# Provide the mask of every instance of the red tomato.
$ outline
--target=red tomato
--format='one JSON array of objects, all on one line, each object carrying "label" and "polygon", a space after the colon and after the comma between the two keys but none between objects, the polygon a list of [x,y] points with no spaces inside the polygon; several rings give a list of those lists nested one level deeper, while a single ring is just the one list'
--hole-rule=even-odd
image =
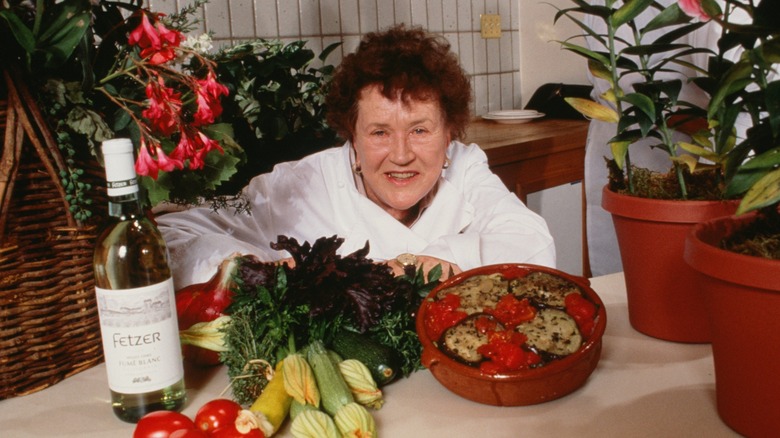
[{"label": "red tomato", "polygon": [[170,411],[154,411],[143,416],[137,423],[133,434],[133,438],[169,438],[173,432],[180,430],[195,429],[195,425],[191,419],[185,415],[178,412]]},{"label": "red tomato", "polygon": [[231,400],[225,399],[215,399],[204,404],[196,413],[194,422],[197,428],[207,432],[211,432],[222,427],[233,424],[239,413],[242,408],[239,404]]},{"label": "red tomato", "polygon": [[210,434],[206,432],[196,428],[192,429],[183,429],[175,431],[169,435],[169,438],[209,438]]},{"label": "red tomato", "polygon": [[214,438],[266,438],[263,432],[259,429],[251,429],[246,433],[242,433],[236,429],[235,424],[231,424],[217,429],[211,432],[211,437]]}]

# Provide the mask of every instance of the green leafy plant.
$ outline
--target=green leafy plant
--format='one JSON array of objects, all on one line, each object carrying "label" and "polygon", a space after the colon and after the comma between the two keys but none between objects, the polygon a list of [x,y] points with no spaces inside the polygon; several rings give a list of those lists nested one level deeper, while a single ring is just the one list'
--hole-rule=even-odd
[{"label": "green leafy plant", "polygon": [[[735,148],[735,157],[730,163],[728,183],[726,190],[727,196],[742,197],[737,214],[764,208],[766,214],[776,217],[780,196],[780,80],[780,38],[780,25],[775,18],[780,11],[780,3],[766,0],[750,1],[725,0],[725,8],[721,11],[714,0],[700,0],[701,10],[721,26],[722,32],[718,45],[719,51],[717,56],[713,57],[708,70],[717,81],[702,80],[699,85],[710,91],[711,98],[708,109],[708,117],[711,125],[719,125],[721,131],[734,131],[740,114],[748,119],[748,127]],[[735,50],[741,54],[737,60],[729,61],[723,54]]]},{"label": "green leafy plant", "polygon": [[[641,139],[650,137],[660,140],[650,147],[660,147],[668,153],[678,180],[680,198],[694,198],[691,189],[702,179],[697,177],[701,170],[714,169],[717,177],[713,197],[741,198],[737,214],[760,210],[756,227],[760,243],[746,246],[772,247],[779,239],[776,227],[780,220],[780,85],[778,81],[780,58],[780,23],[776,19],[780,11],[780,2],[769,0],[680,0],[666,7],[653,0],[607,0],[600,6],[581,0],[571,0],[575,7],[558,10],[555,20],[566,17],[574,21],[584,33],[561,43],[563,47],[585,57],[593,77],[608,81],[610,89],[602,98],[607,104],[580,99],[569,99],[570,103],[588,117],[616,124],[616,135],[609,141],[612,152],[610,187],[615,190],[626,184],[630,193],[638,193],[633,173],[649,174],[630,165],[629,147]],[[720,34],[715,47],[694,47],[674,41],[703,25],[717,26]],[[680,88],[686,81],[695,83],[709,98],[706,108],[700,108],[677,99]],[[683,58],[694,53],[707,55],[708,62],[705,68],[687,63]],[[595,50],[573,43],[579,37],[588,37],[600,44],[604,50]],[[628,75],[639,75],[642,79],[626,91],[620,85],[620,79]],[[655,81],[655,73],[680,73],[680,80]],[[588,16],[603,24],[604,32],[595,31],[584,22],[583,16]],[[689,140],[674,141],[673,131],[680,131],[690,134]],[[640,27],[635,20],[642,13],[651,17],[647,25]],[[683,76],[674,66],[684,67],[697,73],[689,77]],[[656,39],[646,41],[650,32],[664,29]],[[649,65],[649,55],[661,55],[657,64]],[[688,129],[692,121],[701,126]]]},{"label": "green leafy plant", "polygon": [[[571,0],[575,7],[559,9],[555,16],[555,21],[565,17],[573,21],[584,33],[561,42],[562,47],[586,58],[590,72],[594,77],[608,82],[608,91],[601,97],[604,103],[578,98],[566,99],[573,107],[588,117],[616,124],[615,136],[609,140],[613,161],[610,183],[612,188],[648,197],[689,199],[694,198],[719,198],[722,191],[722,172],[728,160],[731,145],[726,142],[693,148],[691,143],[680,140],[679,134],[703,135],[699,131],[706,116],[706,109],[680,99],[681,90],[689,80],[688,70],[702,74],[707,73],[686,60],[692,55],[712,52],[710,48],[693,47],[678,40],[706,24],[694,21],[675,4],[665,7],[653,0],[605,1],[603,5],[592,4],[584,0]],[[639,176],[652,176],[652,172],[637,170],[631,163],[630,147],[639,141],[648,138],[656,140],[649,145],[667,152],[675,181],[667,186],[639,181]],[[716,180],[703,188],[693,187],[690,180],[699,179],[693,173],[703,171],[713,174]],[[584,21],[584,16],[590,16],[601,25],[602,32],[591,27]],[[652,17],[646,25],[640,26],[636,20],[642,13]],[[590,38],[594,43],[595,48],[576,43],[578,38]],[[716,166],[701,166],[698,157],[705,157],[713,162]],[[631,88],[625,88],[620,82],[633,81]],[[649,185],[650,191],[640,192]]]},{"label": "green leafy plant", "polygon": [[[68,170],[61,175],[67,191],[67,199],[78,220],[88,220],[95,191],[84,179],[84,162],[99,161],[99,144],[112,137],[130,137],[138,149],[136,166],[148,203],[153,206],[165,202],[188,204],[210,201],[215,209],[230,205],[243,209],[244,200],[237,192],[253,177],[279,162],[297,158],[335,144],[335,135],[325,124],[324,98],[333,68],[323,61],[338,44],[326,48],[318,57],[300,41],[288,43],[260,40],[238,44],[211,54],[210,35],[184,37],[197,25],[196,14],[208,0],[196,0],[176,14],[164,15],[145,9],[143,0],[92,1],[88,0],[10,0],[0,5],[0,39],[3,65],[18,69],[38,98],[38,104],[48,116],[52,132],[67,161]],[[312,64],[317,58],[323,63],[319,68]]]},{"label": "green leafy plant", "polygon": [[170,17],[145,9],[142,1],[38,0],[34,2],[9,2],[0,13],[7,27],[2,29],[2,44],[10,49],[4,61],[12,69],[19,69],[38,99],[38,104],[48,115],[51,128],[68,161],[68,171],[62,175],[65,187],[75,191],[68,193],[68,199],[79,220],[86,220],[88,200],[83,196],[90,188],[76,180],[81,175],[80,160],[99,160],[99,143],[108,138],[129,136],[137,147],[136,171],[141,177],[152,205],[164,200],[184,200],[188,194],[176,191],[187,186],[167,183],[171,180],[163,175],[181,173],[206,190],[220,184],[235,172],[236,154],[241,151],[230,139],[230,126],[216,123],[222,111],[221,100],[228,92],[227,88],[216,80],[213,62],[187,44],[183,33],[193,26],[192,14],[205,2],[199,1]]},{"label": "green leafy plant", "polygon": [[749,228],[737,230],[721,243],[722,247],[735,252],[777,260],[780,259],[780,81],[780,38],[780,25],[775,18],[780,14],[780,3],[769,0],[746,1],[725,0],[725,8],[721,12],[713,0],[688,0],[700,4],[700,10],[723,27],[719,43],[719,54],[731,50],[741,55],[732,63],[716,57],[708,70],[722,72],[715,77],[721,78],[712,88],[708,113],[711,123],[721,123],[728,129],[736,124],[737,114],[748,119],[748,126],[736,147],[737,157],[729,171],[727,194],[742,197],[736,214],[757,211],[756,217]]},{"label": "green leafy plant", "polygon": [[334,145],[337,141],[335,132],[329,128],[325,120],[325,98],[334,67],[324,62],[332,51],[339,47],[340,43],[331,44],[318,55],[306,47],[306,41],[296,41],[285,44],[280,41],[260,39],[227,47],[211,57],[216,62],[219,79],[231,89],[230,97],[225,104],[223,118],[231,121],[236,140],[245,147],[247,166],[243,166],[229,184],[222,186],[221,193],[228,193],[240,189],[256,174],[269,171],[279,162],[293,160]]}]

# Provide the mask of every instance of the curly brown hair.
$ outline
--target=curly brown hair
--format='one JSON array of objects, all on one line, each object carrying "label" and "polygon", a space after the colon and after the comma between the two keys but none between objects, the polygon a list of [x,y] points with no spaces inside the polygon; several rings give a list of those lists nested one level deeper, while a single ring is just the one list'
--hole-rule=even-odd
[{"label": "curly brown hair", "polygon": [[405,103],[411,100],[438,100],[444,115],[453,140],[463,138],[470,116],[471,85],[468,77],[460,65],[457,56],[451,51],[449,42],[441,36],[431,34],[419,27],[408,28],[402,24],[388,28],[384,31],[366,34],[355,52],[345,57],[334,74],[326,101],[328,123],[343,138],[352,140],[357,116],[358,99],[362,90],[371,85],[378,85],[383,95],[389,99],[395,99],[399,94]]}]

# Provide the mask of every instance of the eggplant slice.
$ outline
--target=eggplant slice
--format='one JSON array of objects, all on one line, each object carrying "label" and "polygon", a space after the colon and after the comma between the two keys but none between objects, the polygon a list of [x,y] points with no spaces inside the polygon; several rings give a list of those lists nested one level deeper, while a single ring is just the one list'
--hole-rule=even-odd
[{"label": "eggplant slice", "polygon": [[582,344],[582,336],[574,319],[565,312],[557,309],[541,309],[533,320],[521,324],[516,327],[516,331],[520,332],[526,335],[528,339],[526,343],[534,349],[558,356],[564,356],[576,352]]},{"label": "eggplant slice", "polygon": [[488,343],[488,335],[479,332],[476,326],[478,320],[483,318],[488,319],[496,324],[498,329],[504,329],[503,325],[499,322],[491,315],[483,313],[476,313],[465,318],[458,323],[444,331],[439,342],[440,349],[446,354],[456,360],[471,366],[478,366],[484,357],[477,351],[479,347]]},{"label": "eggplant slice", "polygon": [[565,306],[565,298],[567,294],[574,293],[582,294],[581,289],[574,283],[565,278],[544,272],[535,271],[523,277],[511,280],[509,287],[512,292],[518,299],[528,298],[531,303],[540,308],[556,308],[563,309]]},{"label": "eggplant slice", "polygon": [[499,299],[508,293],[508,286],[509,282],[500,274],[491,274],[489,275],[477,275],[469,278],[461,283],[449,288],[443,289],[437,293],[437,298],[440,299],[448,293],[453,293],[460,296],[461,307],[466,313],[471,314],[482,312],[486,308],[494,308]]}]

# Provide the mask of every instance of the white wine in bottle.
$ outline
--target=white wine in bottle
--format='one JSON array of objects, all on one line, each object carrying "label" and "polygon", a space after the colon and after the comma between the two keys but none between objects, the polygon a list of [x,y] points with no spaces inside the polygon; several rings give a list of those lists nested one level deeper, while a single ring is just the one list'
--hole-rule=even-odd
[{"label": "white wine in bottle", "polygon": [[180,410],[184,405],[186,394],[183,377],[183,367],[172,278],[169,267],[167,247],[157,227],[146,214],[140,200],[131,140],[115,139],[102,143],[107,181],[109,223],[97,239],[94,255],[94,270],[98,308],[104,353],[114,413],[123,421],[136,422],[146,413],[158,410]]}]

